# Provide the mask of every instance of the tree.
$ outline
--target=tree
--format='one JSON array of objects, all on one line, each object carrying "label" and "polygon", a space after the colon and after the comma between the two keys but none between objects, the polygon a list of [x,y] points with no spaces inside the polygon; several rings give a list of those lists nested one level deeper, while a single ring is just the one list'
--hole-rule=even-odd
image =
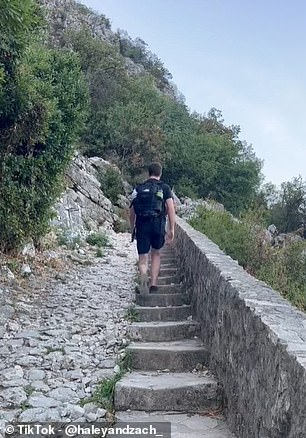
[{"label": "tree", "polygon": [[[8,8],[2,10],[3,16],[12,17],[12,24],[5,28],[4,40],[9,43],[6,49],[1,45],[0,65],[4,67],[5,77],[1,93],[3,105],[0,114],[0,190],[1,194],[0,211],[0,249],[6,251],[17,248],[25,239],[33,238],[36,242],[46,229],[50,218],[51,208],[62,187],[63,174],[73,155],[73,145],[86,114],[87,104],[87,89],[84,78],[81,72],[77,56],[69,51],[59,51],[45,48],[32,33],[37,21],[36,9],[30,0],[23,2],[4,2]],[[13,14],[10,8],[13,4]]]},{"label": "tree", "polygon": [[[260,181],[261,162],[255,156],[252,147],[239,139],[240,126],[225,126],[221,111],[212,108],[207,115],[191,114],[182,100],[161,92],[165,87],[170,90],[169,78],[158,58],[149,51],[145,42],[140,39],[133,40],[125,33],[118,33],[119,48],[95,39],[85,32],[69,34],[69,42],[80,57],[82,67],[89,84],[91,100],[91,112],[86,131],[82,137],[83,149],[89,155],[98,155],[114,161],[132,182],[143,174],[144,167],[153,159],[162,160],[164,167],[164,177],[176,190],[179,195],[191,195],[197,197],[210,196],[223,203],[231,211],[235,213],[239,212],[248,206],[255,194]],[[130,73],[126,68],[126,56],[145,67],[144,73],[137,76]]]},{"label": "tree", "polygon": [[144,166],[154,159],[159,159],[162,157],[164,141],[164,133],[161,127],[161,119],[163,116],[163,109],[165,106],[165,97],[158,93],[150,77],[130,80],[127,99],[122,102],[117,102],[105,112],[104,125],[104,131],[107,135],[104,141],[106,154],[111,154],[122,171],[129,174],[132,178],[141,172]]},{"label": "tree", "polygon": [[132,59],[135,63],[143,65],[146,71],[150,73],[155,80],[155,83],[158,88],[163,91],[168,88],[171,88],[169,81],[173,77],[170,73],[164,66],[161,60],[154,54],[148,49],[148,45],[141,38],[137,38],[134,40],[129,36],[127,32],[120,30],[117,34],[119,40],[119,44],[120,54],[125,57]]},{"label": "tree", "polygon": [[[261,177],[260,172],[262,163],[257,159],[251,146],[239,140],[238,136],[240,127],[228,127],[223,124],[222,113],[215,109],[211,110],[206,117],[196,114],[191,115],[180,105],[180,112],[176,111],[177,116],[174,126],[170,129],[176,132],[180,129],[180,135],[171,138],[170,148],[172,152],[167,167],[167,174],[180,196],[180,187],[184,187],[183,192],[188,193],[186,185],[189,180],[195,197],[210,197],[224,204],[226,208],[232,212],[237,213],[248,207],[259,185]],[[168,168],[172,169],[171,176]]]},{"label": "tree", "polygon": [[306,200],[306,183],[303,181],[301,175],[291,181],[285,182],[281,184],[279,200],[270,207],[270,216],[271,220],[277,227],[280,232],[286,232],[295,231],[305,219],[304,212]]}]

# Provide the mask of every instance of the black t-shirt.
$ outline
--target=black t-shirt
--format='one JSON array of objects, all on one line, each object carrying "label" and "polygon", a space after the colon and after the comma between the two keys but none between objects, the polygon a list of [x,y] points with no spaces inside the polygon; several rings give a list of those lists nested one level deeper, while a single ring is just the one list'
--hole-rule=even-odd
[{"label": "black t-shirt", "polygon": [[[172,192],[170,188],[167,184],[160,180],[156,180],[155,178],[149,178],[149,179],[145,181],[145,183],[150,181],[152,180],[157,181],[160,185],[162,189],[163,193],[163,214],[162,216],[166,217],[166,206],[165,208],[166,202],[167,200],[173,198]],[[131,196],[131,203],[130,207],[133,206],[133,202],[137,195],[137,192],[135,187]]]}]

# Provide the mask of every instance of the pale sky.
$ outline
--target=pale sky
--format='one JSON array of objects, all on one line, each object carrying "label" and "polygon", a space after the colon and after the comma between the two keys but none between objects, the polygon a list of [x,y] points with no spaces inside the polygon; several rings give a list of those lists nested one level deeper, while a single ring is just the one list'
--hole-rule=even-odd
[{"label": "pale sky", "polygon": [[253,145],[256,155],[264,161],[263,173],[268,181],[278,184],[299,175],[306,179],[306,48],[306,2],[302,0],[191,0],[81,0],[82,3],[107,16],[111,20],[113,30],[124,29],[134,38],[140,36],[149,46],[150,50],[158,56],[173,76],[173,80],[184,95],[189,109],[206,114],[212,106],[221,110],[226,124],[241,125],[240,138]]}]

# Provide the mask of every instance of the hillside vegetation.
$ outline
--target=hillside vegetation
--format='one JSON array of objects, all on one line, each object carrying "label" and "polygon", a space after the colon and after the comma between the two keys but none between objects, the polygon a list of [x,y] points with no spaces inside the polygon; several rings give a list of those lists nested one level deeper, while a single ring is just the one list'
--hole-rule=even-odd
[{"label": "hillside vegetation", "polygon": [[[154,158],[164,162],[165,177],[180,195],[199,196],[210,196],[223,203],[230,210],[236,212],[246,207],[252,199],[259,184],[261,163],[254,155],[252,148],[238,139],[239,127],[225,127],[220,111],[213,109],[206,115],[190,114],[175,86],[169,82],[171,76],[160,60],[149,51],[145,43],[139,39],[134,41],[124,32],[115,34],[111,32],[108,19],[96,16],[85,7],[71,2],[63,2],[64,8],[55,13],[60,13],[64,23],[69,17],[69,6],[74,5],[80,17],[77,28],[69,31],[57,21],[45,21],[45,10],[35,0],[2,0],[0,7],[0,30],[2,37],[0,44],[0,186],[0,249],[7,251],[18,247],[24,241],[32,237],[37,243],[47,228],[53,203],[62,190],[63,175],[76,148],[88,155],[97,155],[115,162],[129,181],[134,182],[142,178],[145,166]],[[103,39],[93,35],[85,21],[87,16],[92,18],[109,37]]]},{"label": "hillside vegetation", "polygon": [[160,61],[150,61],[155,67],[132,76],[126,67],[126,61],[122,54],[121,43],[119,49],[103,41],[95,39],[85,32],[70,32],[66,37],[66,44],[71,45],[80,58],[83,71],[88,81],[91,99],[90,115],[86,129],[81,138],[82,149],[85,154],[102,156],[115,162],[130,181],[135,182],[142,178],[145,166],[152,160],[161,160],[164,164],[164,177],[175,189],[180,196],[204,197],[209,196],[221,202],[232,212],[239,212],[249,204],[259,186],[261,163],[255,156],[251,147],[239,140],[239,127],[235,126],[228,127],[224,125],[221,113],[213,108],[207,115],[191,114],[181,100],[163,92],[168,79],[168,72],[161,67]]},{"label": "hillside vegetation", "polygon": [[297,205],[306,192],[297,190],[297,180],[283,187],[283,197],[270,185],[259,190],[261,179],[261,163],[250,146],[239,138],[240,127],[226,125],[219,110],[213,108],[203,115],[190,112],[177,88],[171,81],[171,75],[157,56],[150,52],[145,42],[139,38],[133,41],[125,31],[113,33],[108,19],[71,0],[48,1],[44,0],[2,0],[0,7],[0,150],[0,251],[13,250],[32,237],[36,243],[48,228],[52,205],[63,189],[63,177],[76,149],[89,156],[99,156],[117,164],[128,181],[135,184],[144,177],[146,166],[152,160],[161,160],[164,166],[164,177],[180,196],[211,198],[221,203],[234,214],[239,214],[251,206],[265,209],[267,222],[272,221],[284,232],[295,228],[301,220]]},{"label": "hillside vegetation", "polygon": [[257,278],[264,281],[302,310],[306,311],[306,241],[297,235],[292,234],[280,245],[272,245],[268,239],[264,228],[265,222],[265,210],[254,210],[244,213],[237,222],[228,212],[210,211],[201,208],[196,216],[190,220],[191,226],[204,233],[229,255],[251,274]]},{"label": "hillside vegetation", "polygon": [[62,189],[62,178],[64,170],[72,158],[75,140],[83,125],[87,110],[88,100],[88,90],[77,55],[67,50],[57,50],[44,46],[37,35],[42,21],[41,12],[33,0],[2,0],[0,6],[0,110],[0,250],[11,250],[30,237],[36,241],[46,231],[50,217],[50,209]]}]

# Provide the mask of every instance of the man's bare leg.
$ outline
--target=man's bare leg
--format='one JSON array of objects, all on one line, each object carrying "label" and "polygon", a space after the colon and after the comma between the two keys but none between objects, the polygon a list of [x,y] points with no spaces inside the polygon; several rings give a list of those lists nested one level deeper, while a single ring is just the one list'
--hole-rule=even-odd
[{"label": "man's bare leg", "polygon": [[160,258],[161,260],[160,254],[160,250],[157,250],[152,248],[151,253],[151,286],[155,286],[157,285],[157,281],[160,269]]},{"label": "man's bare leg", "polygon": [[142,294],[148,293],[148,254],[140,254],[139,257],[139,264],[138,262],[140,277],[140,293],[144,293]]}]

